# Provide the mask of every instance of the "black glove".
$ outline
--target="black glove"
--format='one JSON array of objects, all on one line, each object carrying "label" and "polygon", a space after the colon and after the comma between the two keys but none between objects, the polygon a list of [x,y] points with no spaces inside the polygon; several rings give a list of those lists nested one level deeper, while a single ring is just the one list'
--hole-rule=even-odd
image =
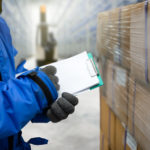
[{"label": "black glove", "polygon": [[59,91],[60,87],[58,83],[59,81],[58,77],[54,75],[56,74],[56,68],[53,66],[48,66],[46,67],[41,69],[41,71],[43,71],[50,79],[54,85],[57,90],[58,91]]},{"label": "black glove", "polygon": [[67,93],[63,93],[61,98],[60,98],[52,104],[51,108],[50,109],[49,108],[47,112],[47,116],[51,121],[55,123],[65,119],[69,116],[68,115],[73,113],[75,109],[75,107],[78,103],[78,98],[74,96],[71,94]]},{"label": "black glove", "polygon": [[[74,112],[75,108],[75,107],[78,103],[78,98],[77,98],[71,94],[67,93],[63,93],[61,98],[60,98],[52,104],[48,110],[47,111],[47,116],[51,121],[55,123],[67,118],[69,114],[72,114]],[[60,87],[58,83],[59,80],[57,76],[55,76],[56,72],[56,68],[52,66],[48,66],[46,67],[40,70],[42,70],[46,75],[47,73],[47,75],[53,83],[57,90],[61,89],[60,88]]]}]

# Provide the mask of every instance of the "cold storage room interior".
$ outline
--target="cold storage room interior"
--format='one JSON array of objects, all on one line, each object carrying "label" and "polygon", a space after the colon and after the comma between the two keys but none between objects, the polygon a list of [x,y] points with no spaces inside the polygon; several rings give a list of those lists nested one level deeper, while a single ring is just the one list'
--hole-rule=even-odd
[{"label": "cold storage room interior", "polygon": [[[24,125],[21,128],[24,141],[30,143],[30,148],[34,150],[59,150],[57,149],[71,150],[149,150],[150,144],[150,129],[149,125],[150,117],[149,104],[150,88],[150,0],[148,0],[60,0],[2,0],[2,11],[0,19],[4,19],[9,27],[12,38],[12,44],[18,52],[15,56],[15,67],[17,68],[22,61],[26,60],[24,66],[27,70],[38,69],[42,66],[59,63],[84,53],[92,54],[92,65],[94,64],[95,77],[99,78],[99,74],[104,84],[96,88],[88,87],[74,95],[78,98],[79,102],[75,109],[74,113],[61,121],[57,123],[53,123],[50,118],[47,123],[34,123],[30,120]],[[3,34],[7,36],[5,31],[0,24],[0,39],[3,43]],[[74,76],[77,78],[83,73],[82,67]],[[73,66],[64,76],[71,75],[72,70],[77,69]],[[84,81],[78,79],[78,85],[83,87]],[[20,79],[21,74],[16,74],[15,79]],[[42,137],[33,141],[30,138]],[[2,45],[0,49],[6,58],[5,52],[2,51]],[[75,85],[73,85],[68,88],[73,89]],[[0,127],[1,124],[2,112],[0,119]],[[63,64],[61,69],[65,71]],[[46,142],[42,143],[44,137]],[[0,150],[3,150],[2,146],[0,145]],[[71,82],[68,78],[67,83]],[[8,110],[9,117],[9,113],[13,110]],[[7,43],[3,44],[7,47]]]}]

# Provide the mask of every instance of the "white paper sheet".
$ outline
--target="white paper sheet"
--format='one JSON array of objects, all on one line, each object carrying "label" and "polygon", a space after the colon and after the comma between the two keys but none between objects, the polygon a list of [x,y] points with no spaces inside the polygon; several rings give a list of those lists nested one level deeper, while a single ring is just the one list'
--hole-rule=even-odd
[{"label": "white paper sheet", "polygon": [[[96,73],[95,72],[95,76],[93,75],[94,69],[92,66],[92,65],[93,64],[89,65],[89,60],[87,52],[84,52],[82,53],[67,59],[59,61],[55,63],[49,64],[56,67],[57,68],[57,72],[56,76],[58,76],[59,80],[60,88],[59,95],[60,95],[64,92],[68,92],[72,94],[76,95],[81,92],[90,88],[99,83]],[[48,66],[47,64],[46,66]],[[91,74],[92,72],[92,76]]]}]

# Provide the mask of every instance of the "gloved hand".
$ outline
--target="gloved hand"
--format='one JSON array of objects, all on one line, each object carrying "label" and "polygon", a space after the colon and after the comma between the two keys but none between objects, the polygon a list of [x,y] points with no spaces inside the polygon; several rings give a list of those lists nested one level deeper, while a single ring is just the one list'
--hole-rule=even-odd
[{"label": "gloved hand", "polygon": [[60,87],[58,83],[59,81],[58,77],[54,75],[56,74],[56,68],[53,66],[48,66],[46,67],[41,69],[41,71],[43,71],[50,79],[54,85],[57,91],[59,91]]},{"label": "gloved hand", "polygon": [[56,123],[67,118],[69,114],[72,114],[74,112],[75,108],[75,107],[78,103],[78,98],[74,96],[71,94],[67,93],[63,93],[61,98],[60,98],[52,104],[51,108],[50,109],[49,108],[47,112],[47,116],[52,122]]},{"label": "gloved hand", "polygon": [[[61,98],[60,98],[53,103],[47,111],[47,116],[51,121],[55,123],[65,119],[69,116],[68,115],[73,113],[75,109],[75,107],[78,103],[78,98],[74,96],[71,94],[67,93],[63,93]],[[61,89],[60,88],[60,87],[58,83],[59,80],[57,76],[55,76],[56,72],[56,68],[52,66],[49,66],[42,69],[42,70],[46,75],[47,73],[47,75],[53,83],[57,90]]]}]

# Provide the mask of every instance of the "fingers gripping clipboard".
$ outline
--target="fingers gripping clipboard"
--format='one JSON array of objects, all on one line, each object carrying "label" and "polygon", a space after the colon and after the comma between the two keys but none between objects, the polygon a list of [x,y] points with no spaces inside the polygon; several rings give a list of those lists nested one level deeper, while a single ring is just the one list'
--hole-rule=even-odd
[{"label": "fingers gripping clipboard", "polygon": [[[49,64],[50,65],[55,66],[57,69],[57,75],[59,79],[60,89],[59,93],[60,95],[64,92],[68,92],[75,95],[78,95],[79,93],[89,89],[91,90],[98,87],[103,85],[103,81],[102,80],[98,69],[91,53],[87,53],[86,51],[84,52],[67,59],[59,61],[55,63]],[[44,65],[43,67],[45,67]]]}]

